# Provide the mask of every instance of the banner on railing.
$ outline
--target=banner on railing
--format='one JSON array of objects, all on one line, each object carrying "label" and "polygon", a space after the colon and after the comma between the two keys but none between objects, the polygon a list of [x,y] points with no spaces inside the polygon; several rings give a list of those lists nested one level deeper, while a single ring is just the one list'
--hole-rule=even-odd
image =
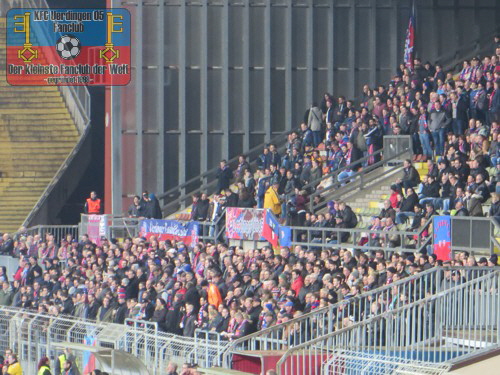
[{"label": "banner on railing", "polygon": [[[282,228],[278,220],[269,209],[234,208],[228,208],[226,211],[226,236],[230,239],[235,239],[257,241],[268,241],[275,249],[281,245],[282,246],[280,239],[281,233],[280,229]],[[289,236],[285,234],[290,232],[285,230],[283,236],[283,241],[289,243]]]},{"label": "banner on railing", "polygon": [[90,241],[100,246],[102,241],[101,240],[102,237],[107,237],[107,228],[108,230],[107,220],[105,215],[87,215],[87,233]]},{"label": "banner on railing", "polygon": [[264,241],[263,232],[264,223],[266,210],[262,209],[242,208],[230,207],[226,209],[226,237],[229,239],[234,239],[258,241]]},{"label": "banner on railing", "polygon": [[437,256],[438,260],[451,260],[451,220],[450,216],[434,216],[433,221],[433,251]]},{"label": "banner on railing", "polygon": [[188,246],[194,246],[198,241],[199,223],[194,221],[185,223],[174,220],[163,220],[148,219],[140,221],[140,231],[139,235],[149,240],[150,236],[155,236],[159,241],[172,240],[170,241],[182,242]]}]

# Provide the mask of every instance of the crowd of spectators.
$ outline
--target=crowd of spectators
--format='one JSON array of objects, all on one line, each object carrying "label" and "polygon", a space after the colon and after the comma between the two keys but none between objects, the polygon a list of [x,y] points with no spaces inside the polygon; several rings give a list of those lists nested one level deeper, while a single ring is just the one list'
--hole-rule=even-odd
[{"label": "crowd of spectators", "polygon": [[[397,182],[402,201],[408,193],[408,188],[418,189],[419,204],[424,206],[429,203],[436,209],[448,213],[456,208],[460,214],[472,214],[478,216],[481,211],[479,203],[484,204],[496,190],[500,148],[500,95],[499,86],[500,80],[499,47],[493,56],[464,62],[463,68],[459,73],[445,72],[440,65],[423,64],[417,57],[412,71],[402,65],[387,87],[381,84],[375,90],[365,84],[360,102],[355,106],[354,102],[341,96],[336,99],[326,92],[320,103],[312,103],[298,129],[291,131],[287,140],[285,150],[280,152],[275,144],[269,144],[255,161],[255,170],[244,154],[239,157],[238,165],[233,170],[224,159],[217,172],[217,192],[212,200],[206,195],[195,195],[191,219],[203,221],[216,219],[224,207],[254,207],[271,209],[275,215],[293,225],[305,225],[310,193],[336,182],[321,176],[345,168],[337,177],[338,182],[347,182],[351,176],[362,168],[375,162],[378,156],[369,156],[382,147],[383,135],[411,135],[413,148],[413,161],[428,161],[430,176],[419,176],[415,169],[405,164],[405,178]],[[406,205],[398,223],[404,218],[412,215],[415,205]],[[462,187],[464,198],[457,196],[457,187]],[[393,209],[401,208],[393,201]],[[454,178],[459,186],[454,186]],[[354,163],[362,158],[363,162]]]},{"label": "crowd of spectators", "polygon": [[77,318],[122,324],[128,319],[146,320],[158,323],[159,330],[185,336],[193,336],[196,329],[219,332],[225,339],[232,340],[286,321],[319,308],[344,300],[430,268],[445,265],[477,265],[487,267],[497,266],[497,256],[478,259],[464,252],[451,262],[439,262],[435,255],[417,254],[393,254],[388,258],[383,250],[371,253],[355,252],[341,248],[307,249],[298,245],[291,249],[283,247],[277,255],[270,247],[246,250],[221,244],[200,243],[191,249],[181,243],[159,242],[153,237],[149,242],[142,238],[126,239],[121,243],[105,241],[101,247],[91,243],[84,234],[80,242],[68,236],[57,247],[57,253],[66,256],[50,258],[46,256],[47,246],[55,246],[54,237],[49,234],[44,238],[34,236],[20,237],[14,241],[14,253],[20,256],[18,271],[13,275],[7,275],[4,269],[0,268],[0,305],[20,307],[55,317],[65,315]]}]

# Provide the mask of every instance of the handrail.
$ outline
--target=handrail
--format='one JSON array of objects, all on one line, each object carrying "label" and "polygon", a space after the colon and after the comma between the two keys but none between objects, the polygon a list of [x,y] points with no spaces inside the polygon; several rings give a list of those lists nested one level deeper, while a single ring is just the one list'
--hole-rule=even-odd
[{"label": "handrail", "polygon": [[[415,251],[418,251],[422,245],[421,235],[431,225],[433,218],[431,217],[426,222],[418,231],[396,230],[387,231],[381,230],[373,230],[365,228],[352,228],[318,227],[300,227],[294,226],[290,227],[292,234],[292,245],[304,245],[310,247],[329,247],[341,245],[343,243],[331,244],[326,242],[327,238],[331,238],[326,236],[335,233],[336,233],[338,239],[340,238],[342,233],[348,233],[354,237],[352,246],[351,244],[346,245],[351,248],[370,250],[374,250],[385,249],[381,246],[356,245],[356,235],[368,234],[369,238],[373,234],[381,237],[394,236],[399,236],[403,239],[409,237],[417,236],[417,242]],[[321,232],[321,242],[317,243],[311,241],[311,232]],[[300,234],[304,232],[307,233],[307,242],[297,241],[294,234]],[[390,248],[391,251],[402,249],[409,252],[408,248],[403,246],[403,240],[401,246]],[[428,242],[427,238],[424,242]]]},{"label": "handrail", "polygon": [[[193,183],[209,176],[217,171],[218,167],[214,167],[198,176],[196,176],[185,182],[177,186],[170,189],[165,192],[158,195],[157,196],[158,199],[163,199],[183,188],[184,188]],[[270,144],[275,143],[278,141],[283,141],[283,137],[287,134],[289,134],[291,130],[287,130],[272,138],[269,142],[265,142],[265,144]],[[249,155],[262,150],[264,145],[260,144],[243,153],[248,157]],[[227,165],[236,163],[240,155],[238,155],[227,161]]]},{"label": "handrail", "polygon": [[[381,287],[354,297],[348,300],[344,300],[327,307],[321,308],[310,312],[299,317],[294,318],[284,323],[278,324],[232,341],[231,342],[224,355],[225,357],[238,345],[255,338],[261,338],[271,333],[283,328],[309,319],[328,311],[334,310],[347,304],[352,304],[362,299],[368,298],[373,295],[389,290],[396,286],[413,281],[431,273],[439,272],[443,269],[436,267],[424,271],[412,276],[397,281],[397,282],[387,285]],[[228,364],[225,360],[224,363]]]},{"label": "handrail", "polygon": [[[364,177],[368,173],[373,171],[381,166],[399,158],[401,156],[409,152],[409,149],[405,149],[389,158],[381,160],[365,168],[360,171],[355,173],[348,178],[348,180],[356,180],[354,181],[348,182],[349,186],[349,191],[352,191],[354,188],[353,184],[358,184],[361,189],[366,181]],[[317,196],[322,196],[326,193],[332,190],[336,191],[343,187],[347,183],[336,181],[331,185],[323,189],[317,191],[310,195],[310,201],[309,203],[311,212],[315,212],[319,209],[323,208],[326,204],[326,202],[320,202],[317,204],[314,203],[314,198]],[[397,169],[401,166],[398,164],[389,170],[392,171]],[[381,176],[377,176],[378,179]],[[357,177],[361,177],[358,180]]]},{"label": "handrail", "polygon": [[[178,194],[177,198],[161,207],[164,216],[168,216],[165,214],[170,214],[172,209],[177,210],[179,205],[180,209],[185,207],[185,202],[191,199],[192,195],[212,189],[217,183],[214,177],[209,183],[204,181],[210,176],[215,177],[215,173],[219,167],[215,167],[201,175],[197,176],[186,182],[162,194],[158,195],[158,199],[167,199],[169,195]],[[285,131],[267,143],[276,143],[281,142],[277,148],[280,153],[286,146],[286,135],[291,131]],[[245,153],[247,158],[252,154],[263,148],[262,144],[257,146]],[[198,182],[202,185],[186,193],[185,191],[186,186]],[[228,162],[228,164],[234,164],[238,157],[235,157]],[[250,160],[249,162],[251,166],[255,166],[256,162],[255,160]]]},{"label": "handrail", "polygon": [[[281,369],[284,363],[293,353],[303,349],[311,348],[317,345],[322,348],[321,343],[328,342],[333,343],[332,339],[341,335],[346,332],[353,331],[359,328],[367,326],[373,322],[380,321],[385,319],[394,318],[397,314],[415,308],[422,307],[429,302],[436,301],[444,296],[451,294],[459,294],[455,292],[462,290],[466,290],[469,286],[477,284],[481,285],[481,283],[489,279],[498,278],[500,271],[494,269],[491,273],[473,279],[461,284],[447,288],[430,296],[427,296],[421,300],[414,302],[405,305],[376,315],[360,322],[354,323],[347,327],[341,328],[330,333],[300,344],[288,349],[282,356],[277,363],[276,367],[279,375],[282,373]],[[436,307],[436,309],[439,314],[439,310]]]},{"label": "handrail", "polygon": [[[428,280],[436,279],[434,285],[438,288],[442,286],[441,281],[442,275],[445,271],[458,270],[468,270],[473,276],[482,272],[492,272],[496,269],[485,267],[439,267],[437,266],[408,277],[361,294],[346,300],[340,301],[330,306],[319,309],[290,320],[285,323],[279,324],[232,341],[224,354],[224,362],[226,366],[230,366],[229,358],[232,353],[240,351],[236,348],[243,347],[249,350],[247,343],[257,340],[262,343],[269,342],[276,344],[284,330],[297,324],[301,324],[302,330],[308,330],[308,326],[303,324],[306,322],[319,321],[324,317],[330,327],[337,318],[334,313],[339,310],[349,310],[364,301],[371,301],[377,299],[373,296],[383,296],[396,288],[399,292],[408,292],[413,289],[414,294],[420,292],[419,286],[415,286],[414,281],[419,280],[425,284]],[[316,336],[321,335],[320,331],[315,333]],[[286,342],[281,342],[282,345],[286,345]],[[310,340],[305,341],[310,342]]]},{"label": "handrail", "polygon": [[314,188],[322,182],[330,177],[334,178],[338,176],[342,172],[348,170],[346,169],[351,169],[356,166],[361,165],[368,160],[373,157],[383,153],[384,149],[380,149],[375,152],[355,161],[348,165],[346,165],[327,174],[322,176],[321,177],[306,184],[301,187],[301,190],[306,190],[311,187]]}]

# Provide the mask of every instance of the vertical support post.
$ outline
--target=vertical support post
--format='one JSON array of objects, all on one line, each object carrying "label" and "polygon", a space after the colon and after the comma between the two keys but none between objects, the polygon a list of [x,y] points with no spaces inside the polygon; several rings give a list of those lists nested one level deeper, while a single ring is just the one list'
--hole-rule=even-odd
[{"label": "vertical support post", "polygon": [[356,82],[356,54],[355,52],[356,48],[355,44],[356,22],[356,0],[350,0],[349,26],[349,34],[348,38],[349,42],[349,74],[350,88],[348,96],[352,98],[354,97]]},{"label": "vertical support post", "polygon": [[[142,48],[135,48],[135,77],[136,81],[135,98],[135,110],[136,136],[135,159],[136,163],[135,174],[135,190],[141,192],[143,188],[143,178],[142,174],[143,170],[143,137],[143,61]],[[140,45],[143,39],[143,2],[138,0],[137,5],[135,21],[135,40]]]},{"label": "vertical support post", "polygon": [[249,41],[250,31],[249,10],[249,6],[248,2],[244,2],[243,7],[242,18],[242,113],[243,137],[243,150],[249,150],[251,142],[250,141],[250,89],[249,58]]},{"label": "vertical support post", "polygon": [[[186,117],[186,5],[185,1],[181,1],[180,4],[178,17],[179,21],[178,25],[179,29],[178,37],[179,55],[178,59],[179,73],[178,104],[178,118],[179,140],[179,175],[178,181],[179,185],[183,184],[186,180]],[[180,196],[183,197],[185,193],[185,188],[181,188]],[[183,200],[180,202],[182,209],[185,205]]]},{"label": "vertical support post", "polygon": [[370,84],[374,87],[377,83],[377,48],[376,43],[377,39],[377,29],[376,25],[377,15],[377,2],[372,0],[370,10],[370,47]]},{"label": "vertical support post", "polygon": [[329,93],[333,95],[334,85],[334,50],[335,52],[334,39],[335,41],[334,34],[335,31],[334,16],[336,0],[332,0],[328,10],[327,42],[328,44],[327,49],[328,53],[327,60],[328,73],[327,80],[327,89]]},{"label": "vertical support post", "polygon": [[287,0],[285,12],[285,84],[285,128],[290,129],[294,128],[298,124],[292,124],[293,99],[292,92],[293,85],[292,82],[292,34],[293,30],[292,21],[292,0]]},{"label": "vertical support post", "polygon": [[392,53],[391,64],[391,68],[392,74],[396,74],[395,73],[398,67],[398,57],[399,59],[398,52],[398,24],[399,4],[399,0],[392,0],[391,7],[390,27],[391,31],[390,36],[390,48]]},{"label": "vertical support post", "polygon": [[112,178],[111,183],[112,189],[112,203],[111,210],[113,215],[120,215],[122,212],[122,162],[122,130],[121,97],[123,88],[118,86],[111,86],[111,103],[112,108],[111,125],[111,148],[112,152],[111,161]]},{"label": "vertical support post", "polygon": [[306,39],[307,43],[306,50],[307,50],[306,57],[306,91],[307,103],[304,103],[308,108],[314,99],[313,88],[313,66],[314,62],[313,53],[315,44],[313,38],[314,31],[313,24],[314,20],[313,15],[313,0],[308,0],[306,14]]},{"label": "vertical support post", "polygon": [[222,139],[222,158],[229,159],[229,139],[230,135],[229,126],[229,52],[228,48],[224,48],[229,45],[229,0],[224,0],[221,20],[222,26],[222,32],[221,39],[223,48],[221,49],[222,53],[222,68],[221,87],[222,91],[221,108],[221,116],[223,132]]},{"label": "vertical support post", "polygon": [[263,95],[264,101],[264,115],[265,138],[266,142],[270,141],[271,137],[271,2],[265,2],[264,17],[264,83],[263,81],[264,89]]},{"label": "vertical support post", "polygon": [[165,4],[163,0],[161,0],[158,5],[157,16],[157,44],[158,48],[157,67],[157,79],[159,84],[159,88],[157,96],[157,101],[156,112],[157,110],[158,136],[156,137],[157,149],[157,154],[156,173],[157,179],[156,188],[156,192],[160,193],[166,190],[164,162],[165,158],[165,129],[166,131],[164,107],[165,99],[165,30]]},{"label": "vertical support post", "polygon": [[[208,7],[207,2],[202,2],[201,18],[200,27],[201,32],[200,51],[200,117],[201,139],[200,170],[201,174],[205,173],[208,169],[208,159],[207,157],[208,151],[208,84]],[[205,188],[207,182],[207,178],[203,178],[202,183],[202,188]]]}]

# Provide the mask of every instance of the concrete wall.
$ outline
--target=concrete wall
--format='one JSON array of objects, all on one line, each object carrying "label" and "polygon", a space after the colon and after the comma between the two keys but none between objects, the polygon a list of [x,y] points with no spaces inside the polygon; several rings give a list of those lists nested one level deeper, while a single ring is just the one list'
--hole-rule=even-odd
[{"label": "concrete wall", "polygon": [[[312,100],[319,100],[325,91],[351,98],[358,96],[363,84],[387,83],[401,61],[409,11],[409,0],[192,0],[141,1],[133,0],[124,3],[133,16],[133,81],[126,88],[113,88],[114,122],[113,213],[120,213],[130,200],[122,200],[144,189],[160,193],[214,167],[221,158],[228,158],[270,139],[274,135],[300,124],[305,109]],[[498,28],[500,10],[496,0],[417,0],[417,54],[425,60],[449,63],[478,51],[485,45],[491,43],[493,34]]]}]

